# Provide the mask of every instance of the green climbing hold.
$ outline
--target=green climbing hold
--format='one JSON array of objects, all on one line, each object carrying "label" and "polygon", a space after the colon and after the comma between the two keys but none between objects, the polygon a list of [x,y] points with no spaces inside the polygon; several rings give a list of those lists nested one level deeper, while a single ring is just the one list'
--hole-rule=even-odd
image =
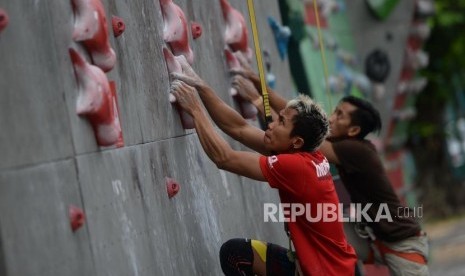
[{"label": "green climbing hold", "polygon": [[376,17],[381,20],[385,20],[391,13],[395,7],[399,2],[399,0],[366,0],[366,2],[374,15]]}]

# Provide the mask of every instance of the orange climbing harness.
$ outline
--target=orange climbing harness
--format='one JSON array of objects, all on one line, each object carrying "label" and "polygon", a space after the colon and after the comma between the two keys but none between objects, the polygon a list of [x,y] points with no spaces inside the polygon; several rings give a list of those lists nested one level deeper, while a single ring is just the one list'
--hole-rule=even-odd
[{"label": "orange climbing harness", "polygon": [[[422,254],[414,252],[400,252],[392,249],[387,246],[380,241],[376,239],[373,243],[373,244],[379,252],[381,256],[384,260],[386,254],[391,254],[399,257],[406,260],[420,264],[427,264],[427,260],[426,259]],[[372,264],[375,260],[374,253],[373,249],[371,249],[368,258],[364,263],[368,264]]]}]

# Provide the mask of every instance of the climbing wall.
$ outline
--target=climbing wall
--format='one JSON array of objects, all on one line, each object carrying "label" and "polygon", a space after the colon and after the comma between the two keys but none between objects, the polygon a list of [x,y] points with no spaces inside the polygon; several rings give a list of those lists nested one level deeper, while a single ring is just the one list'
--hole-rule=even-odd
[{"label": "climbing wall", "polygon": [[[101,124],[100,117],[78,116],[76,109],[79,91],[83,86],[76,77],[77,70],[68,50],[72,48],[89,63],[95,63],[86,44],[74,36],[75,18],[71,1],[26,1],[0,0],[0,8],[8,14],[9,23],[0,33],[0,191],[0,275],[221,275],[218,254],[222,242],[235,237],[251,237],[285,245],[286,239],[280,223],[263,223],[263,202],[278,202],[277,192],[264,184],[218,170],[201,149],[195,130],[184,130],[177,110],[169,101],[169,77],[162,49],[166,45],[163,39],[164,24],[159,0],[102,1],[109,44],[115,53],[116,64],[100,74],[99,91],[103,89],[109,102],[112,127],[121,126],[122,139],[110,145],[97,144],[96,130]],[[193,67],[218,93],[223,100],[234,107],[233,99],[229,94],[229,75],[223,51],[225,25],[219,0],[175,1],[184,13],[189,29],[188,39],[194,55]],[[276,89],[286,97],[291,97],[291,81],[287,61],[280,59],[273,35],[266,17],[280,18],[277,1],[255,1],[261,47],[270,53],[271,69],[276,76]],[[230,0],[230,4],[244,15],[249,33],[249,48],[253,46],[246,0]],[[124,32],[115,39],[111,25],[112,14],[120,17],[125,25]],[[167,192],[167,177],[179,184],[179,193],[170,199]],[[194,40],[190,31],[192,20],[201,25],[202,35]],[[70,208],[79,211],[73,221],[74,232],[70,224]],[[116,100],[110,97],[111,87],[104,78],[113,83]],[[244,148],[224,135],[236,150]],[[257,126],[257,120],[249,120]]]},{"label": "climbing wall", "polygon": [[[382,91],[378,93],[373,93],[370,98],[380,111],[383,122],[383,130],[381,136],[386,136],[389,128],[388,125],[393,114],[394,104],[398,90],[398,86],[405,60],[405,55],[408,38],[413,28],[411,26],[416,1],[400,1],[395,5],[387,18],[383,20],[376,18],[363,1],[354,1],[348,8],[350,17],[350,21],[357,46],[359,58],[363,62],[365,71],[369,70],[366,62],[369,55],[378,49],[385,54],[390,68],[382,84]],[[377,66],[383,67],[382,63]]]}]

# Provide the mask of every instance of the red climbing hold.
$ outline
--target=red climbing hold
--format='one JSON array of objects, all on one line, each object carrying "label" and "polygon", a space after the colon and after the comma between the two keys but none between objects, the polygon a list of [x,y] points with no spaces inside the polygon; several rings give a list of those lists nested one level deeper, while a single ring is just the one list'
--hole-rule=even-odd
[{"label": "red climbing hold", "polygon": [[121,129],[119,117],[119,111],[117,97],[116,89],[116,85],[115,81],[109,81],[110,89],[112,96],[113,107],[114,121],[114,122],[119,130],[120,128],[118,139],[115,144],[116,147],[119,148],[124,146],[124,142],[123,135]]},{"label": "red climbing hold", "polygon": [[[240,112],[243,117],[247,119],[255,119],[258,112],[256,108],[253,104],[248,101],[244,100],[236,88],[232,87],[230,89],[230,93],[234,98],[239,106]],[[237,56],[241,54],[241,52],[232,53],[227,47],[224,51],[226,59],[229,69],[234,70],[241,70],[242,66]]]},{"label": "red climbing hold", "polygon": [[116,56],[114,51],[111,47],[108,36],[106,17],[105,10],[101,0],[72,0],[74,12],[75,12],[75,21],[73,35],[73,40],[77,42],[82,42],[92,58],[93,63],[104,71],[107,72],[113,68],[116,62]]},{"label": "red climbing hold", "polygon": [[1,9],[0,10],[0,32],[7,27],[7,26],[9,22],[9,18],[5,10]]},{"label": "red climbing hold", "polygon": [[112,18],[112,24],[114,37],[119,37],[125,30],[125,24],[122,18],[118,17],[113,15]]},{"label": "red climbing hold", "polygon": [[199,38],[202,34],[202,28],[200,24],[196,22],[191,22],[191,30],[193,39],[195,39]]},{"label": "red climbing hold", "polygon": [[[174,56],[168,48],[164,47],[163,50],[164,57],[167,65],[168,72],[170,73],[174,72],[178,73],[182,73],[182,69],[181,62],[187,63],[186,57],[182,56]],[[178,110],[180,115],[182,125],[184,129],[193,129],[195,126],[193,118],[185,111],[178,105],[176,104]],[[175,104],[176,100],[174,95],[170,94],[170,102]]]},{"label": "red climbing hold", "polygon": [[180,55],[184,55],[189,63],[189,64],[193,64],[194,59],[194,55],[192,50],[189,45],[188,34],[188,26],[185,15],[181,8],[177,5],[171,0],[160,0],[160,4],[162,12],[164,24],[163,36],[164,40],[170,47],[174,55],[178,56]]},{"label": "red climbing hold", "polygon": [[122,139],[121,128],[116,108],[115,95],[112,94],[109,82],[105,73],[100,68],[89,63],[74,49],[70,48],[69,50],[75,73],[79,90],[77,99],[76,112],[79,116],[84,116],[88,119],[92,126],[99,146],[122,146]]},{"label": "red climbing hold", "polygon": [[168,177],[166,177],[166,183],[167,191],[169,198],[171,198],[175,196],[179,191],[180,187],[178,183],[173,179]]},{"label": "red climbing hold", "polygon": [[233,52],[240,51],[249,59],[251,58],[252,54],[252,50],[248,46],[248,32],[244,17],[239,11],[233,8],[227,0],[220,0],[223,16],[226,22],[225,37],[225,41],[229,46]]},{"label": "red climbing hold", "polygon": [[70,205],[69,208],[69,213],[70,225],[73,232],[74,232],[80,228],[81,227],[82,227],[85,221],[85,217],[84,212],[80,208],[73,205]]}]

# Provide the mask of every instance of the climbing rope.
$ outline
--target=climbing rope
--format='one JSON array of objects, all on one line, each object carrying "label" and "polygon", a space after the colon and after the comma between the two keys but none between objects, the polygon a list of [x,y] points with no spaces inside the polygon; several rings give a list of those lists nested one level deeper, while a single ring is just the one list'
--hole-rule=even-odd
[{"label": "climbing rope", "polygon": [[263,100],[265,116],[265,121],[267,125],[272,122],[271,108],[270,107],[269,99],[263,66],[262,58],[259,41],[258,31],[256,22],[255,11],[254,7],[253,0],[248,0],[248,5],[249,15],[251,23],[254,43],[255,51],[257,60],[257,64],[259,72],[260,81]]},{"label": "climbing rope", "polygon": [[[248,4],[249,16],[250,18],[253,36],[255,51],[256,54],[262,93],[265,115],[265,120],[268,124],[272,121],[271,110],[269,100],[269,96],[267,88],[263,66],[262,57],[260,47],[254,7],[253,0],[247,0]],[[325,49],[323,46],[323,42],[318,9],[317,1],[313,0],[314,10],[316,19],[318,34],[319,44],[321,55],[324,72],[325,89],[329,105],[329,111],[332,112],[332,102],[329,84],[328,68],[325,53]]]},{"label": "climbing rope", "polygon": [[330,90],[329,83],[328,68],[326,59],[325,54],[325,50],[323,46],[323,42],[320,24],[317,0],[313,0],[313,3],[316,20],[317,26],[319,43],[322,61],[324,72],[325,86],[326,94],[328,99],[329,107],[329,111],[332,112],[332,103]]}]

